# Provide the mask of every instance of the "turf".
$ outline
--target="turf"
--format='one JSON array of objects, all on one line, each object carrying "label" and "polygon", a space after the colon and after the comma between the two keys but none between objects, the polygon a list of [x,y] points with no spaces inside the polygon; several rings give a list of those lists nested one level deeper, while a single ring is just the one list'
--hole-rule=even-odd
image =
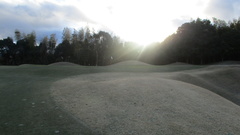
[{"label": "turf", "polygon": [[92,131],[75,117],[70,115],[56,105],[49,93],[50,93],[49,88],[51,84],[57,81],[67,77],[79,75],[84,74],[94,73],[109,72],[170,72],[199,68],[203,66],[196,66],[190,65],[182,66],[184,65],[174,66],[133,66],[135,65],[114,67],[115,66],[96,67],[74,66],[54,66],[26,65],[21,66],[1,66],[0,69],[0,135],[21,135],[44,134],[42,135],[51,134],[77,135],[84,134],[84,135],[91,134],[97,134]]}]

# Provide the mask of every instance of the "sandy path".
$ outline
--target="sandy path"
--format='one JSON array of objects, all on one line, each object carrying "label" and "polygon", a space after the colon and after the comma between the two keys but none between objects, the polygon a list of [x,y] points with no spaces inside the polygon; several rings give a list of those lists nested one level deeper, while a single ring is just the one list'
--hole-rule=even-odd
[{"label": "sandy path", "polygon": [[[56,102],[60,105],[67,111],[78,118],[92,129],[101,134],[113,135],[138,134],[146,134],[150,135],[161,134],[178,134],[182,135],[189,134],[211,134],[215,135],[224,134],[231,134],[235,135],[240,133],[240,107],[226,99],[206,89],[187,83],[176,81],[181,75],[181,73],[172,73],[170,74],[162,73],[100,73],[98,74],[93,74],[77,76],[61,80],[54,83],[51,89],[52,95]],[[186,72],[185,74],[192,74],[191,72],[200,74],[198,78],[204,70]]]}]

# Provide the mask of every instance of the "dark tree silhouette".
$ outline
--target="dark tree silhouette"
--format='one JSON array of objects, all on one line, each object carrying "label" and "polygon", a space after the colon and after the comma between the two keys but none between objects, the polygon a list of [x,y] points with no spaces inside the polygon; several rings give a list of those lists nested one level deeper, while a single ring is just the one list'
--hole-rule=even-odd
[{"label": "dark tree silhouette", "polygon": [[161,43],[155,43],[144,46],[137,46],[137,43],[121,41],[119,37],[113,36],[107,32],[104,31],[92,32],[88,26],[79,30],[71,29],[67,27],[63,29],[62,40],[57,46],[56,34],[51,34],[50,37],[45,36],[37,46],[36,41],[36,36],[35,32],[28,34],[22,33],[18,30],[15,30],[16,45],[10,37],[0,40],[0,64],[13,65],[17,65],[26,63],[33,64],[47,64],[62,61],[72,62],[83,65],[100,66],[107,65],[126,60],[140,60],[149,63],[158,65],[159,64],[167,64],[175,62],[184,62],[192,64],[206,64],[228,60],[240,60],[240,19],[234,19],[228,23],[214,17],[212,22],[207,19],[201,19],[199,18],[183,24],[177,29],[177,31],[168,37]]},{"label": "dark tree silhouette", "polygon": [[1,40],[0,41],[0,62],[1,64],[10,65],[14,64],[14,54],[15,54],[14,50],[15,44],[13,43],[13,39],[9,37],[8,38]]}]

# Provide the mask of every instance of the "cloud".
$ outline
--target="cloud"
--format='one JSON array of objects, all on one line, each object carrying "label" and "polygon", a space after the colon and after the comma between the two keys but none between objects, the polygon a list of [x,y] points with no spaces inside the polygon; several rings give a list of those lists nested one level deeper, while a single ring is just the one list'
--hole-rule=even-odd
[{"label": "cloud", "polygon": [[[216,17],[227,21],[240,16],[240,0],[167,0],[163,1],[157,0],[100,0],[0,0],[0,38],[4,38],[8,36],[14,37],[14,30],[18,29],[22,32],[29,33],[34,30],[36,32],[38,39],[40,39],[52,33],[56,33],[60,42],[61,40],[61,34],[64,27],[76,28],[83,27],[88,24],[91,27],[95,28],[95,30],[103,30],[114,33],[126,40],[145,40],[139,42],[150,42],[153,40],[160,41],[177,30],[177,28],[186,22],[189,22],[191,18],[196,19],[197,17],[211,19],[211,17]],[[146,37],[144,33],[151,33],[152,36]]]},{"label": "cloud", "polygon": [[35,4],[26,2],[17,4],[13,4],[8,2],[0,2],[0,27],[1,31],[0,38],[4,38],[8,36],[12,36],[13,38],[15,29],[19,29],[22,32],[29,33],[34,30],[37,34],[38,39],[41,39],[42,37],[54,32],[60,32],[61,34],[61,30],[65,27],[77,27],[81,23],[95,23],[95,22],[86,17],[79,9],[72,5],[61,5],[54,3],[48,2],[44,1],[46,2],[40,2]]},{"label": "cloud", "polygon": [[173,19],[172,21],[172,25],[177,28],[181,26],[183,24],[187,22],[190,22],[192,20],[190,16],[182,16],[184,17]]},{"label": "cloud", "polygon": [[240,14],[240,8],[239,10],[240,2],[239,0],[211,0],[208,5],[208,7],[207,7],[205,12],[210,16],[215,17],[217,18],[227,20],[225,21],[232,20],[234,18],[238,18]]}]

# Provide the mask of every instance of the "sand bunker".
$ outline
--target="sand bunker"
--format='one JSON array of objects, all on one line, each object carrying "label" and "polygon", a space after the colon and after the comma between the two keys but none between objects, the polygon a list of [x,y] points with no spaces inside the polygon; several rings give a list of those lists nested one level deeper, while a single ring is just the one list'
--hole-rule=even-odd
[{"label": "sand bunker", "polygon": [[[176,134],[180,135],[193,134],[210,134],[214,135],[225,134],[240,134],[240,107],[226,99],[208,90],[189,83],[173,80],[181,76],[181,73],[171,73],[170,75],[165,73],[101,73],[95,74],[83,75],[56,81],[51,88],[52,95],[57,104],[63,107],[68,112],[76,117],[97,133],[110,135],[141,134],[165,134]],[[198,73],[204,72],[199,69]],[[177,76],[174,79],[174,74]]]}]

